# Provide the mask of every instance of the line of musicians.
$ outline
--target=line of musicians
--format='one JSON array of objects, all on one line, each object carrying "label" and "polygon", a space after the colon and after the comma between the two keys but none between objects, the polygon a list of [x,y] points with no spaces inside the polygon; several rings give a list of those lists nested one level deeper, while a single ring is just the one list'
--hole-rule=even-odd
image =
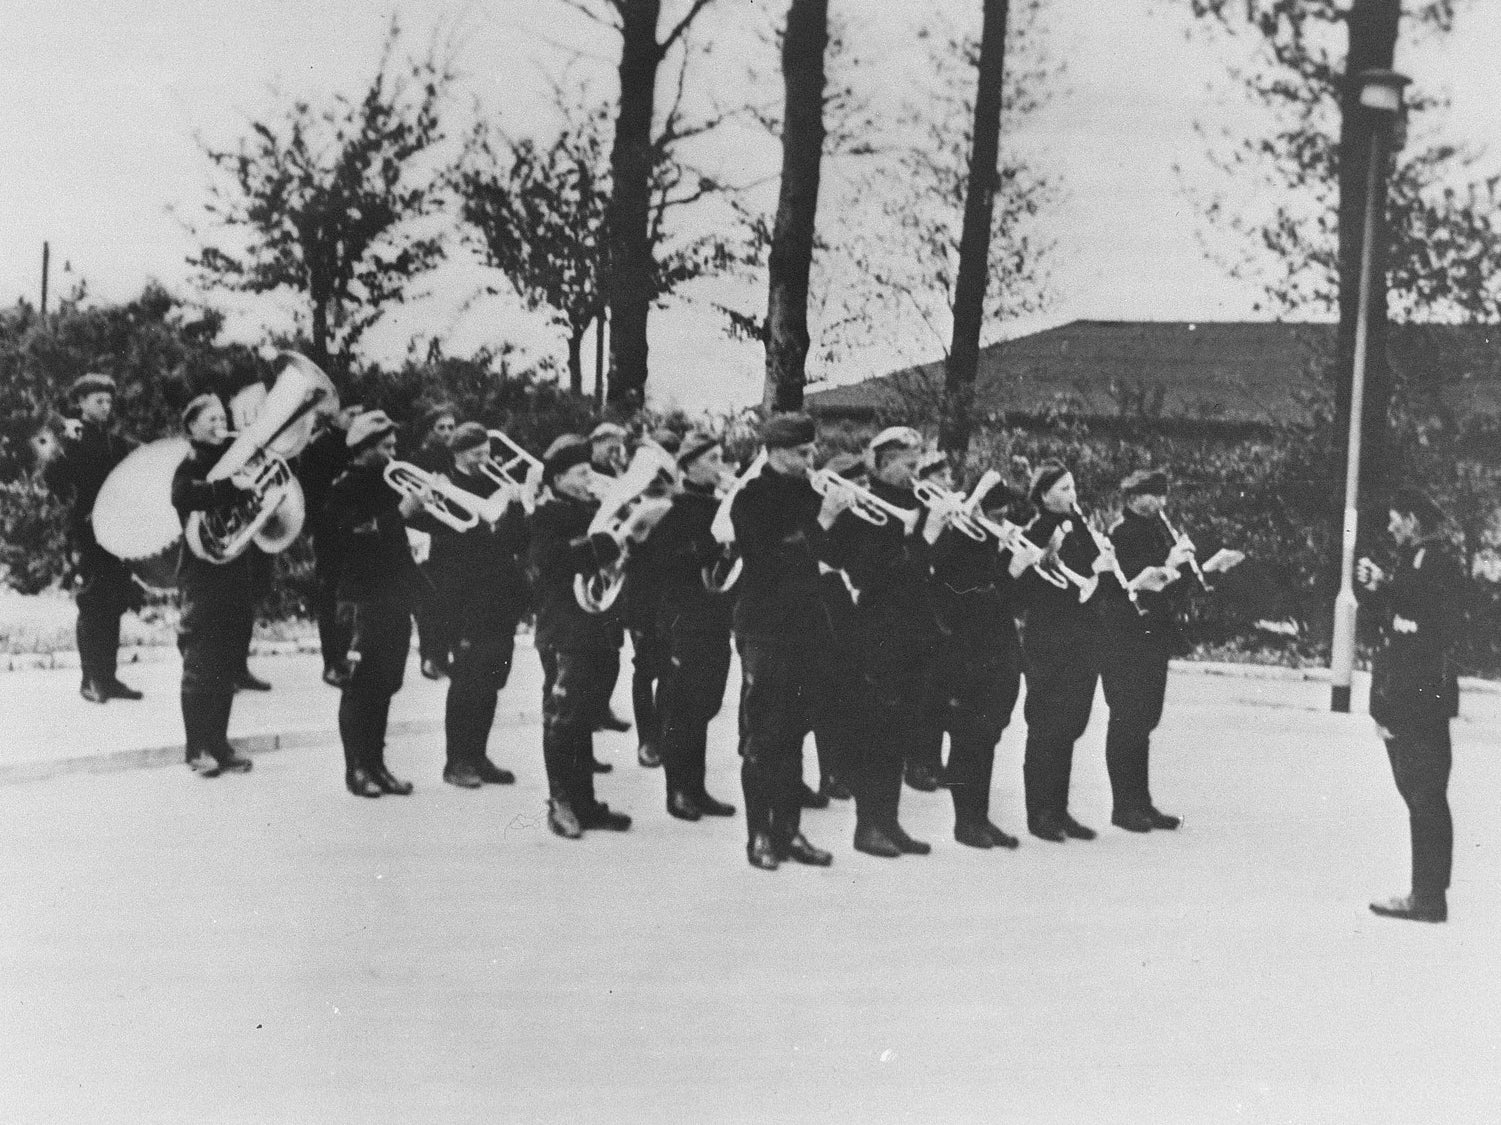
[{"label": "line of musicians", "polygon": [[[990,531],[978,536],[957,526],[954,508],[921,496],[956,496],[947,463],[912,428],[888,428],[871,441],[863,458],[839,454],[820,469],[814,421],[806,415],[774,415],[763,424],[757,464],[736,481],[717,436],[695,431],[682,439],[661,478],[601,528],[600,500],[623,465],[619,428],[557,439],[540,460],[539,494],[499,483],[480,469],[492,453],[489,433],[475,422],[455,426],[437,474],[488,507],[478,525],[462,531],[430,517],[442,498],[426,485],[401,495],[386,482],[396,425],[379,411],[339,420],[348,463],[327,487],[316,539],[339,563],[331,600],[342,629],[324,629],[330,680],[343,688],[340,716],[349,791],[365,797],[411,790],[384,767],[385,715],[402,678],[414,609],[438,605],[450,623],[445,780],[465,788],[513,781],[486,753],[498,693],[509,678],[515,629],[530,607],[536,610],[536,645],[544,668],[543,737],[551,830],[570,839],[590,829],[626,830],[631,819],[596,798],[593,733],[612,721],[607,707],[619,670],[623,618],[632,624],[641,763],[663,765],[668,813],[687,822],[737,811],[705,790],[707,730],[724,697],[733,639],[743,670],[738,719],[749,861],[759,868],[832,861],[801,832],[802,810],[854,795],[857,850],[884,858],[931,851],[900,824],[902,777],[925,789],[946,783],[954,803],[956,840],[976,848],[1013,848],[1019,842],[989,819],[994,754],[1027,674],[1025,775],[1028,831],[1047,841],[1093,838],[1067,807],[1073,746],[1088,724],[1097,679],[1103,679],[1111,716],[1106,750],[1117,826],[1140,833],[1179,824],[1154,806],[1148,781],[1149,739],[1160,718],[1182,570],[1194,548],[1160,518],[1167,482],[1162,472],[1135,473],[1122,484],[1126,515],[1107,540],[1079,513],[1072,475],[1056,461],[1037,468],[1027,497],[1038,513],[1022,535],[1000,512],[1023,497],[1005,488],[992,489],[979,515]],[[623,601],[591,606],[580,591],[602,575],[629,575]],[[814,733],[821,783],[815,792],[803,783],[803,741]],[[425,578],[409,551],[408,527],[432,536]],[[737,581],[710,580],[733,560]],[[945,733],[951,745],[946,769],[937,760]],[[732,534],[715,526],[727,511]]]}]

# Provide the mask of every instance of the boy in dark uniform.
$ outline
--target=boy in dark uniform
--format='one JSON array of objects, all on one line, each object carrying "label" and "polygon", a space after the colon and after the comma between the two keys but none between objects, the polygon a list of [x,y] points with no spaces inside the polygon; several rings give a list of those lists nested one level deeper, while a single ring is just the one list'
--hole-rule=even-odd
[{"label": "boy in dark uniform", "polygon": [[81,669],[80,694],[90,702],[103,703],[112,698],[138,700],[143,695],[120,682],[116,674],[121,618],[126,610],[142,605],[141,593],[125,563],[102,548],[95,539],[90,517],[97,494],[112,470],[135,448],[135,443],[110,429],[117,383],[106,374],[88,373],[75,380],[67,392],[68,405],[59,441],[45,441],[38,446],[44,461],[43,478],[53,493],[69,502],[68,533],[78,582],[76,639]]},{"label": "boy in dark uniform", "polygon": [[320,431],[297,457],[295,470],[304,493],[307,515],[307,528],[313,548],[316,590],[314,605],[324,669],[323,680],[334,687],[343,687],[351,671],[348,660],[349,637],[337,617],[337,594],[340,560],[337,554],[339,539],[327,521],[326,502],[332,483],[348,463],[349,449],[346,438],[350,423],[364,410],[357,404],[345,404],[337,414],[325,416]]},{"label": "boy in dark uniform", "polygon": [[519,490],[499,485],[479,468],[490,457],[490,439],[484,426],[468,421],[455,429],[450,445],[454,461],[453,484],[489,503],[476,526],[461,534],[433,535],[432,547],[436,573],[445,584],[437,593],[455,625],[454,650],[445,708],[447,754],[443,780],[463,788],[477,788],[485,783],[512,784],[515,775],[495,765],[487,756],[487,744],[499,692],[509,680],[517,625],[527,610],[528,596],[524,567],[529,532]]},{"label": "boy in dark uniform", "polygon": [[1396,786],[1409,810],[1412,865],[1411,893],[1369,906],[1380,916],[1436,923],[1446,921],[1453,848],[1453,825],[1446,792],[1453,758],[1449,723],[1458,713],[1458,679],[1449,653],[1462,619],[1463,573],[1443,535],[1446,519],[1436,504],[1417,489],[1401,489],[1390,504],[1388,529],[1399,549],[1399,561],[1390,575],[1364,557],[1356,567],[1364,605],[1377,616],[1383,641],[1373,660],[1370,713],[1386,746]]},{"label": "boy in dark uniform", "polygon": [[350,632],[353,669],[343,689],[339,710],[339,726],[346,764],[345,785],[356,796],[376,798],[383,794],[406,795],[412,793],[412,783],[395,778],[385,766],[384,752],[390,700],[402,684],[410,646],[412,606],[424,580],[413,559],[406,535],[407,521],[417,518],[432,496],[423,489],[401,496],[384,480],[384,469],[396,452],[396,426],[383,411],[371,411],[355,417],[346,436],[351,461],[330,488],[326,511],[328,523],[338,537],[342,564],[337,590],[339,618]]},{"label": "boy in dark uniform", "polygon": [[764,421],[760,435],[767,454],[766,468],[740,490],[730,508],[735,540],[744,562],[732,621],[743,674],[740,702],[740,750],[748,832],[747,858],[753,867],[774,871],[783,859],[823,867],[833,862],[830,853],[813,846],[800,831],[802,742],[812,727],[832,637],[821,602],[819,560],[827,535],[849,498],[833,488],[821,499],[806,479],[817,451],[815,423],[807,414],[777,414]]},{"label": "boy in dark uniform", "polygon": [[[428,581],[420,588],[415,610],[422,676],[436,681],[448,673],[453,647],[455,622],[436,592],[449,584],[440,571],[443,564],[441,551],[437,560],[430,554],[427,562],[420,567]],[[426,472],[447,477],[454,471],[449,441],[457,426],[456,408],[449,403],[439,403],[424,413],[421,445],[411,454],[410,462]],[[429,533],[436,537],[457,534],[445,525],[435,522]]]},{"label": "boy in dark uniform", "polygon": [[673,498],[672,507],[648,539],[649,555],[658,573],[658,615],[654,630],[665,647],[664,673],[659,694],[661,732],[660,747],[667,787],[667,812],[680,820],[695,821],[704,815],[730,816],[735,808],[710,796],[705,787],[707,734],[709,725],[722,706],[730,663],[730,639],[733,593],[709,590],[703,573],[721,557],[722,548],[713,535],[712,525],[720,503],[717,489],[727,474],[719,438],[695,432],[682,441],[677,461],[683,478],[682,490]]},{"label": "boy in dark uniform", "polygon": [[[249,550],[222,564],[202,560],[183,542],[178,575],[181,598],[178,644],[182,657],[181,702],[188,765],[205,777],[250,770],[252,762],[233,751],[227,736],[237,678],[243,663],[245,622],[254,614]],[[229,447],[226,410],[219,398],[205,393],[190,401],[181,418],[192,448],[176,471],[171,484],[171,501],[185,528],[192,513],[209,513],[241,502],[251,485],[239,474],[211,483],[205,478]]]},{"label": "boy in dark uniform", "polygon": [[574,577],[587,577],[617,560],[627,539],[640,540],[667,511],[667,500],[640,500],[622,526],[619,537],[604,533],[590,534],[589,527],[598,510],[588,442],[573,434],[557,438],[545,455],[543,480],[553,492],[534,512],[529,553],[537,611],[536,646],[544,668],[543,749],[549,788],[549,828],[562,838],[577,839],[585,829],[627,830],[632,819],[596,800],[593,782],[593,731],[612,685],[611,668],[618,668],[618,618],[610,612],[595,614],[582,609],[574,593]]}]

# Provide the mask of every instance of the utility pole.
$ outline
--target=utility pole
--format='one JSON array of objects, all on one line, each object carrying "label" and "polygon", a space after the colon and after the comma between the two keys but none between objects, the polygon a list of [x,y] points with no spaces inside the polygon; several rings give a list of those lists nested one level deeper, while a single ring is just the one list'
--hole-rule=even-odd
[{"label": "utility pole", "polygon": [[42,255],[41,287],[40,300],[40,315],[45,319],[47,314],[50,261],[50,243],[44,239]]}]

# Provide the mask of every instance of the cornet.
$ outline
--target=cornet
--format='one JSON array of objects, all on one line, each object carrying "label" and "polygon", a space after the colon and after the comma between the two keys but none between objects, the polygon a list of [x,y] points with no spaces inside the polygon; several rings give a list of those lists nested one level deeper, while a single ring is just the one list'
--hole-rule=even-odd
[{"label": "cornet", "polygon": [[867,489],[827,469],[822,469],[809,476],[809,483],[820,496],[826,496],[832,488],[843,490],[851,497],[850,511],[859,518],[874,526],[884,526],[893,517],[901,522],[907,535],[912,534],[923,513],[922,509],[905,509],[882,499]]},{"label": "cornet", "polygon": [[924,507],[942,514],[948,526],[977,542],[983,542],[987,536],[987,531],[976,518],[968,499],[958,492],[948,490],[927,480],[920,480],[913,483],[913,493]]},{"label": "cornet", "polygon": [[[525,512],[529,515],[535,510],[543,466],[542,461],[527,451],[502,431],[491,429],[487,431],[493,453],[478,467],[483,474],[503,488],[515,489]],[[502,451],[498,456],[493,450],[498,445]]]},{"label": "cornet", "polygon": [[384,478],[393,489],[403,496],[416,496],[427,489],[435,495],[424,504],[428,514],[458,532],[465,532],[476,526],[487,506],[483,499],[456,486],[442,477],[424,470],[408,462],[395,460],[388,462],[384,470]]}]

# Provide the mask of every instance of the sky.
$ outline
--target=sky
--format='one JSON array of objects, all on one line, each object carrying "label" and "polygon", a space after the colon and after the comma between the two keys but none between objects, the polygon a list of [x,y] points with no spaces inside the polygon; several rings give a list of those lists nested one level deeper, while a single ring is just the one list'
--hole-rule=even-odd
[{"label": "sky", "polygon": [[[6,28],[0,39],[0,303],[39,297],[42,241],[51,243],[53,294],[83,278],[99,300],[127,299],[150,278],[193,297],[186,257],[195,246],[181,219],[201,207],[210,173],[194,137],[228,145],[252,118],[272,112],[278,92],[316,101],[336,91],[360,91],[373,72],[389,20],[396,13],[413,45],[437,31],[458,45],[462,113],[482,112],[519,134],[547,130],[546,82],[565,70],[609,89],[609,38],[558,0],[412,0],[397,6],[359,0],[5,0]],[[1068,65],[1063,94],[1028,127],[1027,143],[1042,154],[1066,191],[1052,215],[1054,303],[1045,316],[1005,327],[1010,335],[1076,319],[1260,319],[1255,286],[1229,279],[1204,254],[1176,166],[1192,184],[1204,169],[1195,120],[1218,121],[1240,111],[1226,102],[1225,55],[1214,43],[1185,34],[1187,0],[1049,0],[1050,49]],[[510,339],[533,356],[562,356],[562,339],[507,297],[475,297],[494,276],[462,251],[426,284],[432,295],[398,309],[367,336],[363,350],[378,361],[400,358],[413,336],[441,338],[451,354]],[[758,402],[764,361],[759,346],[726,340],[717,315],[701,298],[653,314],[651,395],[658,404],[720,410]],[[1400,47],[1398,67],[1455,99],[1447,134],[1479,146],[1501,140],[1501,3],[1476,0],[1441,49]],[[918,81],[909,0],[831,0],[884,91],[900,91]],[[717,17],[703,28],[718,52],[701,74],[717,95],[733,98],[750,66],[772,63],[740,29],[759,11],[779,12],[778,0],[719,0]],[[289,325],[289,301],[227,302],[234,310],[230,334],[252,341],[264,327]],[[745,143],[728,137],[713,158],[728,175],[760,179],[774,150]],[[880,374],[910,357],[870,348],[818,373],[836,383]],[[932,0],[959,22],[978,22],[979,0]],[[665,0],[669,15],[684,1]]]}]

